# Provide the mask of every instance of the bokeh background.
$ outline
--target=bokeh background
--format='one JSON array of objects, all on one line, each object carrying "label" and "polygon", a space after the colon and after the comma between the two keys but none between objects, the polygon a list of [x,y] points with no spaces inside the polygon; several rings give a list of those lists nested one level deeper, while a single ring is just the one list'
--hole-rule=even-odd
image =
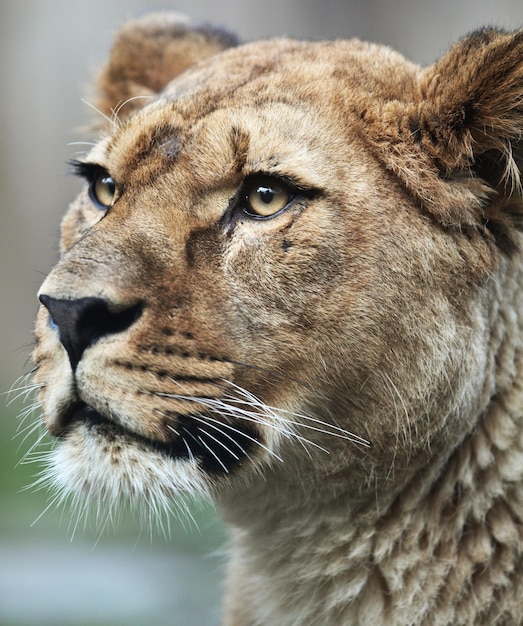
[{"label": "bokeh background", "polygon": [[[388,44],[420,64],[430,64],[458,37],[486,23],[511,29],[523,26],[523,0],[439,0],[430,2],[409,0],[168,0],[2,0],[0,12],[0,392],[7,391],[30,366],[33,318],[36,310],[35,292],[56,257],[59,219],[80,184],[67,175],[66,163],[79,148],[71,143],[82,140],[81,128],[91,113],[82,99],[88,92],[89,78],[105,59],[115,28],[126,19],[152,9],[166,8],[184,12],[197,19],[224,25],[247,40],[282,35],[313,39],[358,37]],[[94,525],[88,523],[77,529],[68,509],[45,511],[47,494],[23,488],[32,482],[38,466],[16,465],[33,440],[15,436],[22,399],[0,395],[0,626],[164,626],[204,626],[219,623],[219,601],[223,576],[222,547],[225,533],[208,506],[194,511],[197,527],[172,521],[170,539],[149,534],[131,521],[123,520],[117,529],[100,535]]]}]

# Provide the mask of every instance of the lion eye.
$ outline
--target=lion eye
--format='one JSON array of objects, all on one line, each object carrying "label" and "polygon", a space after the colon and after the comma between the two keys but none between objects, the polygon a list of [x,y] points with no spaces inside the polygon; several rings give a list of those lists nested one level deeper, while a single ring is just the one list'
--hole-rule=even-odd
[{"label": "lion eye", "polygon": [[272,217],[284,209],[292,200],[293,196],[289,188],[283,183],[275,179],[266,177],[252,180],[248,182],[244,188],[244,194],[242,206],[243,211],[251,217],[262,219]]},{"label": "lion eye", "polygon": [[104,171],[99,171],[94,177],[89,186],[89,193],[92,201],[100,210],[107,210],[114,202],[116,194],[116,186],[114,181],[108,173]]}]

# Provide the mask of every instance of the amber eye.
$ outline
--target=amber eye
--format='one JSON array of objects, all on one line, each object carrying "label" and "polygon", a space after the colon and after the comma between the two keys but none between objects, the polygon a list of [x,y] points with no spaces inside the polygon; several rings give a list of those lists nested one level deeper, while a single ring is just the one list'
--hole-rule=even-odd
[{"label": "amber eye", "polygon": [[89,193],[92,201],[100,210],[107,210],[114,203],[116,192],[116,186],[113,180],[106,171],[101,170],[95,174],[95,175],[89,186]]},{"label": "amber eye", "polygon": [[293,198],[291,191],[285,184],[277,179],[269,177],[263,177],[254,179],[246,183],[244,190],[245,193],[242,205],[243,211],[251,217],[258,218],[267,218],[272,217],[285,208],[290,203]]}]

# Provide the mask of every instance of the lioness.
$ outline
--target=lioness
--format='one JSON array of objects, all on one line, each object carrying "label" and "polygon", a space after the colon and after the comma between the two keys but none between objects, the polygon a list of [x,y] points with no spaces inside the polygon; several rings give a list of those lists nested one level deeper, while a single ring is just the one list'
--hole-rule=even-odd
[{"label": "lioness", "polygon": [[41,287],[34,357],[45,423],[58,442],[48,474],[58,489],[108,508],[117,500],[139,501],[156,508],[185,492],[212,497],[232,535],[224,622],[227,626],[510,625],[523,624],[523,340],[521,139],[523,131],[523,34],[482,29],[461,40],[433,66],[422,69],[386,47],[355,41],[312,43],[281,39],[238,46],[232,36],[170,14],[157,14],[126,24],[117,37],[110,59],[98,78],[98,109],[108,118],[105,136],[73,167],[88,183],[63,220],[60,259]]}]

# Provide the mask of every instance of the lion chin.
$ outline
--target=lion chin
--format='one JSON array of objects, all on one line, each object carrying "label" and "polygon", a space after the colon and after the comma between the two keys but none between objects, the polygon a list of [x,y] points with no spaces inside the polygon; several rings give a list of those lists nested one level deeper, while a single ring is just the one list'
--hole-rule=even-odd
[{"label": "lion chin", "polygon": [[177,507],[187,495],[212,499],[231,532],[231,552],[223,619],[226,626],[446,625],[517,626],[523,617],[523,314],[521,144],[523,133],[523,33],[484,28],[460,40],[436,64],[422,69],[386,47],[355,40],[311,43],[282,39],[240,45],[233,35],[168,12],[126,23],[117,36],[109,60],[97,78],[95,103],[106,126],[93,150],[71,165],[86,185],[62,220],[61,257],[42,285],[36,325],[35,378],[46,427],[56,441],[44,479],[60,498],[110,511],[122,503],[148,510],[151,517]]}]

